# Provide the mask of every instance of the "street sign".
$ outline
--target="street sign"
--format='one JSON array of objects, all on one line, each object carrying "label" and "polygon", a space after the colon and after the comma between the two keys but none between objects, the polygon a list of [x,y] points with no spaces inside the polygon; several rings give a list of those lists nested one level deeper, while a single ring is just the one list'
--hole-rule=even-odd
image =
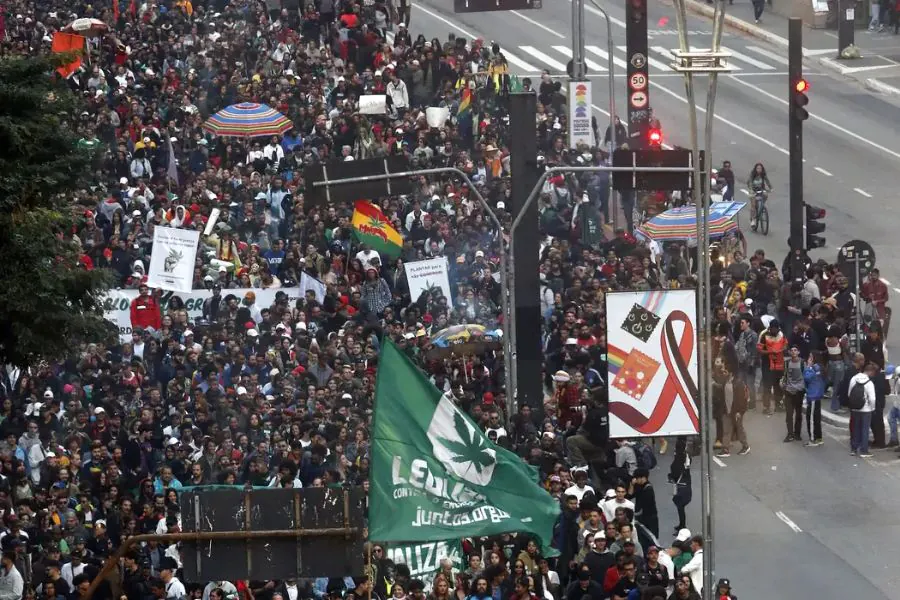
[{"label": "street sign", "polygon": [[[613,177],[613,188],[618,191],[641,190],[649,191],[668,190],[687,190],[693,187],[693,173],[639,172],[632,173],[626,172],[614,172]],[[652,149],[654,150],[616,150],[613,155],[613,167],[692,167],[692,151],[683,149],[673,150]],[[700,150],[700,164],[702,170],[704,163],[704,152]]]},{"label": "street sign", "polygon": [[840,272],[846,276],[851,289],[855,291],[856,285],[856,274],[855,270],[857,263],[859,267],[859,280],[863,280],[875,266],[876,256],[875,251],[869,243],[859,240],[853,240],[843,245],[838,251],[837,264]]},{"label": "street sign", "polygon": [[648,102],[647,95],[642,91],[636,91],[631,94],[630,99],[630,103],[633,108],[640,109],[646,107]]},{"label": "street sign", "polygon": [[629,77],[629,84],[630,88],[634,91],[643,91],[647,86],[647,77],[646,73],[640,72],[636,72]]},{"label": "street sign", "polygon": [[499,11],[542,9],[542,0],[454,0],[454,13],[465,13]]},{"label": "street sign", "polygon": [[569,82],[569,98],[573,99],[569,104],[569,144],[573,149],[579,144],[593,145],[592,108],[592,84],[588,81]]},{"label": "street sign", "polygon": [[[634,98],[630,93],[627,108],[627,122],[630,135],[628,148],[639,149],[647,146],[650,116],[649,80],[647,69],[647,57],[649,52],[648,37],[647,0],[626,0],[625,5],[626,45],[626,56],[628,60],[626,74],[630,86],[629,91],[642,94]],[[636,82],[640,85],[643,77],[643,87],[632,85]]]}]

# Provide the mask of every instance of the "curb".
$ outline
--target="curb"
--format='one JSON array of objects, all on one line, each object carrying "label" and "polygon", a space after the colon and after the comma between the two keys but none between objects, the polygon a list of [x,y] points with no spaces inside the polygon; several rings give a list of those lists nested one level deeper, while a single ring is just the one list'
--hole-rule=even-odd
[{"label": "curb", "polygon": [[[774,44],[787,48],[789,43],[787,39],[734,16],[730,15],[726,12],[724,19],[725,24],[732,28],[768,42]],[[695,13],[711,18],[714,14],[714,8],[704,3],[697,0],[685,0],[685,7]]]},{"label": "curb", "polygon": [[823,422],[836,427],[849,428],[850,421],[849,417],[834,413],[822,407],[821,413]]},{"label": "curb", "polygon": [[[790,44],[787,39],[727,13],[724,18],[725,25],[756,38],[787,49]],[[711,18],[714,14],[714,8],[698,0],[684,0],[686,8],[692,12]],[[846,76],[850,67],[846,67],[834,59],[825,57],[817,58],[817,63],[826,68]],[[894,95],[893,91],[884,90],[882,93]],[[807,54],[806,58],[810,58]]]},{"label": "curb", "polygon": [[900,88],[886,84],[875,78],[870,78],[865,80],[865,87],[871,91],[890,96],[900,96]]}]

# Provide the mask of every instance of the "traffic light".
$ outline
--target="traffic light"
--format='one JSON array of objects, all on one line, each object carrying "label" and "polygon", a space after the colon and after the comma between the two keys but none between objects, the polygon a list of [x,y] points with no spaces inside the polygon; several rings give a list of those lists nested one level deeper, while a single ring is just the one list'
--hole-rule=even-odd
[{"label": "traffic light", "polygon": [[662,142],[662,133],[660,129],[655,127],[651,127],[648,131],[648,147],[651,149],[660,149]]},{"label": "traffic light", "polygon": [[804,202],[805,222],[805,249],[808,250],[824,247],[826,243],[826,239],[818,234],[824,232],[826,228],[825,223],[820,221],[826,217],[826,210],[822,208],[813,206]]},{"label": "traffic light", "polygon": [[808,81],[802,78],[798,78],[793,82],[792,91],[792,102],[791,106],[793,119],[799,122],[808,120],[809,114],[806,108],[809,101],[807,94],[809,87]]}]

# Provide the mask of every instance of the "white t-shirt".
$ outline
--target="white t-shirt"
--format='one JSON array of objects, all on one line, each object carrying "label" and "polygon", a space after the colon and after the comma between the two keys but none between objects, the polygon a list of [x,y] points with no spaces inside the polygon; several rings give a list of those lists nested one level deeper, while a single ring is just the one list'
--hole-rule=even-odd
[{"label": "white t-shirt", "polygon": [[594,490],[590,485],[586,485],[582,488],[575,484],[565,490],[564,496],[575,496],[578,500],[579,504],[580,503],[585,494],[589,492],[596,494]]}]

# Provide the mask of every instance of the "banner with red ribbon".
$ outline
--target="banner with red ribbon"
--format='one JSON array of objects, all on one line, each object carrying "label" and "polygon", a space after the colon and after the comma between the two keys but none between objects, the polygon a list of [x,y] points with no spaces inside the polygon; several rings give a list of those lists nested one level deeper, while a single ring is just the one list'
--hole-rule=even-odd
[{"label": "banner with red ribbon", "polygon": [[610,438],[624,438],[699,434],[698,394],[696,293],[692,290],[660,290],[644,292],[614,292],[606,295],[610,432]]}]

